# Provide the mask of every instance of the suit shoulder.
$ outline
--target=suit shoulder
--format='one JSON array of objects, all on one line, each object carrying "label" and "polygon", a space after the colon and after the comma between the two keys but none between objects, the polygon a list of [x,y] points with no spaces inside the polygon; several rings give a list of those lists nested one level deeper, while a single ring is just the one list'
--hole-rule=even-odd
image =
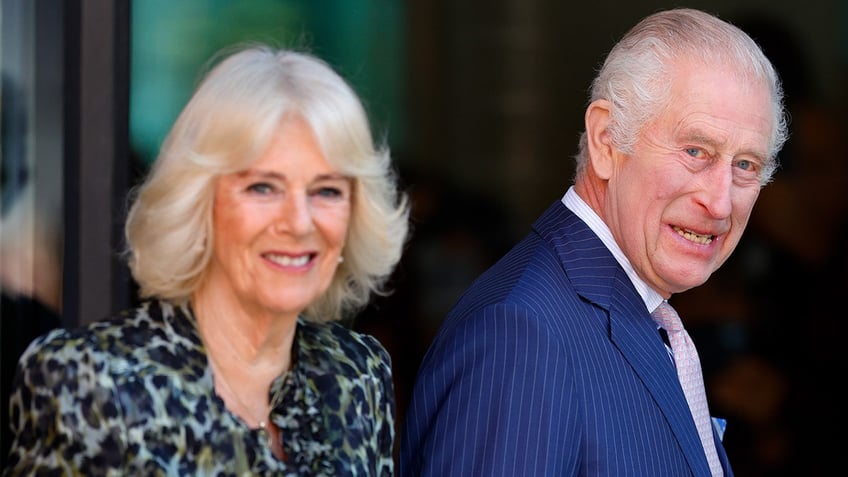
[{"label": "suit shoulder", "polygon": [[532,307],[537,300],[542,299],[556,289],[562,289],[564,282],[567,287],[567,280],[555,251],[545,241],[535,234],[530,234],[520,242],[497,262],[478,277],[463,293],[450,312],[448,316],[466,315],[482,308],[497,304],[518,304]]}]

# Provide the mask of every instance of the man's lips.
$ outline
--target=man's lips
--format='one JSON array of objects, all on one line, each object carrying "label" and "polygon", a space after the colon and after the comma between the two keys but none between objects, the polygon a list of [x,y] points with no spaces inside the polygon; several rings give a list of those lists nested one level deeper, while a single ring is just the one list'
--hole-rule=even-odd
[{"label": "man's lips", "polygon": [[698,244],[705,245],[710,244],[715,237],[714,235],[706,235],[697,233],[690,230],[681,228],[677,226],[673,226],[673,228],[679,235],[688,240]]}]

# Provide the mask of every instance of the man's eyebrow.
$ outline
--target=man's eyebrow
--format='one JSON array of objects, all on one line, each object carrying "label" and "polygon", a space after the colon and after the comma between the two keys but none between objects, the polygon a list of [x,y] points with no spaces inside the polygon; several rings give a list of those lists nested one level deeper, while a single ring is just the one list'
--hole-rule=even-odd
[{"label": "man's eyebrow", "polygon": [[685,142],[692,142],[700,144],[705,144],[714,148],[718,148],[727,141],[721,141],[715,138],[715,135],[712,135],[700,129],[692,129],[687,129],[681,132],[678,136],[678,140]]},{"label": "man's eyebrow", "polygon": [[[715,135],[709,134],[700,129],[693,129],[685,131],[679,135],[679,140],[686,142],[690,142],[698,144],[704,144],[715,149],[720,149],[728,141],[717,139]],[[769,160],[769,154],[765,151],[752,146],[735,152],[734,157],[747,155],[751,155],[757,158],[764,163]]]}]

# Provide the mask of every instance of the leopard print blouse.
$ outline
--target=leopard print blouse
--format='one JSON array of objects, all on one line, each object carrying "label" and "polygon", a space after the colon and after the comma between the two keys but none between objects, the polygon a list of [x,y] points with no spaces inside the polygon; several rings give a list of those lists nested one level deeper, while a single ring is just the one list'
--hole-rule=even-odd
[{"label": "leopard print blouse", "polygon": [[35,340],[21,358],[10,403],[11,424],[15,437],[4,475],[189,476],[299,475],[390,476],[394,474],[393,448],[395,407],[389,355],[375,338],[349,330],[341,325],[298,322],[293,368],[272,382],[272,421],[279,427],[287,461],[278,460],[269,449],[265,430],[249,428],[240,418],[228,411],[214,390],[210,367],[190,307],[151,301],[111,319],[74,330],[55,330]]}]

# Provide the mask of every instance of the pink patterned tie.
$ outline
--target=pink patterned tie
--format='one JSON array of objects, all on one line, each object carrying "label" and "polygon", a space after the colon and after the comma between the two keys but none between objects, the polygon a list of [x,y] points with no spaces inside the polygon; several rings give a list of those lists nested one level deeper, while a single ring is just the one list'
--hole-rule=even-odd
[{"label": "pink patterned tie", "polygon": [[713,476],[724,476],[718,457],[713,438],[710,415],[705,395],[702,373],[699,358],[694,344],[673,307],[664,300],[651,315],[658,325],[664,329],[668,334],[680,383],[689,406],[704,448]]}]

